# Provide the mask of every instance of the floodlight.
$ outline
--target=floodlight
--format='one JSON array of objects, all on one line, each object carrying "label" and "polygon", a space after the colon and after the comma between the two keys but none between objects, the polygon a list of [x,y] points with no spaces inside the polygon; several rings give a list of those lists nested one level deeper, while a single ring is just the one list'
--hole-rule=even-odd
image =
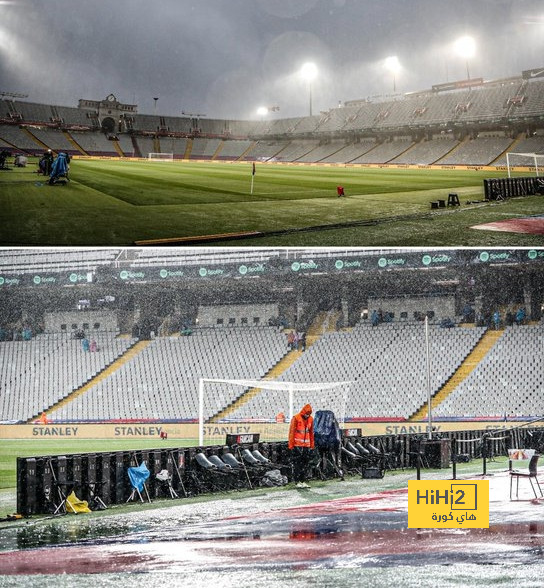
[{"label": "floodlight", "polygon": [[257,109],[257,114],[260,116],[265,116],[268,112],[268,108],[266,107],[262,107],[262,106]]},{"label": "floodlight", "polygon": [[308,62],[303,65],[300,71],[302,78],[308,82],[309,86],[309,113],[312,117],[312,81],[317,77],[318,71],[317,67],[313,62]]},{"label": "floodlight", "polygon": [[476,45],[475,41],[472,37],[468,36],[463,36],[456,41],[454,45],[456,53],[460,56],[466,59],[467,79],[470,79],[469,63],[469,59],[475,55],[476,49]]},{"label": "floodlight", "polygon": [[398,73],[400,70],[400,64],[399,60],[397,56],[390,56],[385,59],[385,67],[394,74]]},{"label": "floodlight", "polygon": [[396,74],[400,71],[401,67],[399,60],[397,56],[390,56],[385,59],[384,64],[387,70],[391,72],[393,76],[393,92],[396,92]]},{"label": "floodlight", "polygon": [[468,36],[464,36],[455,41],[455,49],[458,55],[467,59],[471,58],[475,55],[476,45],[475,41],[472,37]]},{"label": "floodlight", "polygon": [[302,76],[306,81],[310,82],[314,80],[317,76],[318,70],[316,65],[312,62],[308,62],[303,65],[300,72]]}]

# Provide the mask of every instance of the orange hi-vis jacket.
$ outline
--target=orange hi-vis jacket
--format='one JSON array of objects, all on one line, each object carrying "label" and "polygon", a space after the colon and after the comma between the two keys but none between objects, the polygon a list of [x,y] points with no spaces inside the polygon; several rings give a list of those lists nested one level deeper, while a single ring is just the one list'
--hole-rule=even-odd
[{"label": "orange hi-vis jacket", "polygon": [[[306,404],[298,414],[294,415],[291,421],[290,426],[288,444],[288,448],[292,449],[295,447],[306,447],[314,450],[314,435],[313,418],[311,415],[312,409],[311,405]],[[306,419],[302,416],[307,414],[311,416]]]}]

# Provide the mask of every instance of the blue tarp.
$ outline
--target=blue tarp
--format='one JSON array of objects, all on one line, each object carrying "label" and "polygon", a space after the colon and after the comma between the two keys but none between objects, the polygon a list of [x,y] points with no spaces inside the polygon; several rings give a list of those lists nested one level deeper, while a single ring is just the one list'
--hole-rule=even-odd
[{"label": "blue tarp", "polygon": [[66,157],[67,157],[65,153],[61,152],[54,161],[51,168],[50,177],[53,179],[66,175],[68,171],[68,166]]},{"label": "blue tarp", "polygon": [[144,484],[149,477],[150,473],[146,465],[145,460],[139,466],[135,467],[129,467],[127,471],[130,482],[133,488],[137,489],[140,493],[142,491]]}]

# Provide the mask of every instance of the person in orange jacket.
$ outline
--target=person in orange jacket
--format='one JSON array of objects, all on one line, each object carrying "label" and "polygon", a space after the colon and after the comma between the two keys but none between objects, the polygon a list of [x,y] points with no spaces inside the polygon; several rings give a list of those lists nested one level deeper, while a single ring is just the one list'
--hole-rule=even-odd
[{"label": "person in orange jacket", "polygon": [[305,482],[308,472],[308,466],[312,456],[312,452],[314,448],[314,427],[312,413],[312,408],[310,404],[306,404],[298,414],[294,415],[291,421],[289,432],[288,447],[292,454],[293,472],[293,477],[297,488],[309,488],[309,485]]}]

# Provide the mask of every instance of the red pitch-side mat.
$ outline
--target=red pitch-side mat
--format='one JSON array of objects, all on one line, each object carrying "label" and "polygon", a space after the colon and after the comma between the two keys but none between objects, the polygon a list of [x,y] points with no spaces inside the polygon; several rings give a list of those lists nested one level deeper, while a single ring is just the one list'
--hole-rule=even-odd
[{"label": "red pitch-side mat", "polygon": [[471,227],[472,229],[505,232],[520,233],[544,235],[544,216],[540,215],[538,216],[534,216],[522,218],[516,218],[477,225]]},{"label": "red pitch-side mat", "polygon": [[427,564],[460,565],[470,563],[488,566],[493,564],[502,565],[510,559],[518,565],[540,567],[544,547],[544,522],[542,515],[544,501],[531,499],[513,502],[508,499],[508,477],[498,476],[492,482],[499,490],[499,499],[494,503],[495,521],[488,529],[407,529],[407,490],[395,490],[249,514],[245,516],[180,526],[178,522],[171,523],[166,515],[159,529],[140,529],[134,520],[135,532],[112,538],[104,537],[65,546],[54,545],[37,549],[29,549],[0,553],[0,575],[35,574],[95,574],[166,571],[170,573],[195,574],[204,569],[221,573],[237,570],[246,570],[256,574],[278,570],[289,570],[320,567],[332,568],[418,566]]}]

